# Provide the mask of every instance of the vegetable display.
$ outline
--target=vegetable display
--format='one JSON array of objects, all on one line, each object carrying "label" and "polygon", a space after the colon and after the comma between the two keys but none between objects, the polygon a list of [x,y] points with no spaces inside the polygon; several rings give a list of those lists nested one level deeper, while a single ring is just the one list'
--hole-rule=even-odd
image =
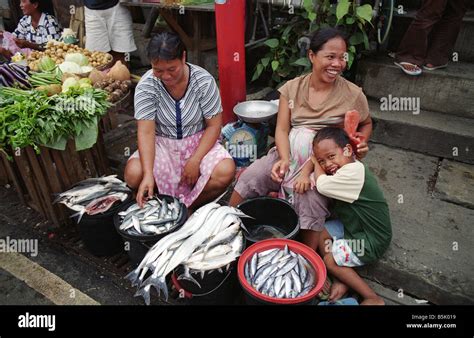
[{"label": "vegetable display", "polygon": [[48,92],[33,90],[28,91],[4,87],[0,88],[0,148],[6,148],[10,146],[14,148],[31,146],[38,152],[38,145],[44,145],[54,149],[64,150],[69,137],[75,138],[76,150],[83,150],[91,147],[96,143],[98,132],[98,118],[105,114],[110,104],[107,100],[107,95],[105,91],[90,87],[71,88],[66,92],[48,97]]},{"label": "vegetable display", "polygon": [[[112,57],[110,54],[101,52],[93,52],[71,44],[65,44],[64,42],[50,41],[49,40],[44,51],[33,51],[28,58],[28,66],[34,71],[38,71],[40,62],[41,59],[46,56],[52,59],[56,65],[61,65],[64,61],[71,62],[80,61],[84,63],[86,57],[88,62],[84,65],[89,65],[92,67],[100,67],[106,65],[112,61]],[[83,56],[74,56],[74,54],[79,54]]]}]

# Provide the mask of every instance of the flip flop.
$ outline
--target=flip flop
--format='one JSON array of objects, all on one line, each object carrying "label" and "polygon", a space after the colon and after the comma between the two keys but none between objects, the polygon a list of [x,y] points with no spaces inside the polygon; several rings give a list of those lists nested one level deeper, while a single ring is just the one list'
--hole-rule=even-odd
[{"label": "flip flop", "polygon": [[359,305],[358,301],[354,298],[350,297],[351,298],[343,298],[333,302],[329,301],[323,301],[319,303],[318,302],[318,306],[338,306],[351,305],[349,306]]},{"label": "flip flop", "polygon": [[[416,65],[408,62],[394,62],[395,65],[402,69],[403,72],[408,75],[413,76],[417,76],[421,74],[422,73],[422,69]],[[404,67],[404,65],[409,65],[407,66],[415,67],[415,70],[409,70]]]},{"label": "flip flop", "polygon": [[433,71],[433,70],[446,68],[448,65],[448,63],[447,63],[443,65],[430,67],[426,65],[423,66],[424,69],[429,71]]}]

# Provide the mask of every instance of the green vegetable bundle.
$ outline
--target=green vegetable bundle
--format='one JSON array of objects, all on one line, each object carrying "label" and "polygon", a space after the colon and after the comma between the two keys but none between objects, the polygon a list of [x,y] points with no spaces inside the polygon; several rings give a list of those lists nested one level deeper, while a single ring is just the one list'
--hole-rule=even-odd
[{"label": "green vegetable bundle", "polygon": [[42,145],[63,151],[70,136],[75,139],[76,149],[81,150],[92,147],[96,143],[98,132],[98,119],[106,113],[110,104],[107,100],[107,93],[101,90],[90,88],[76,88],[60,94],[49,97],[45,92],[27,91],[10,88],[0,88],[0,149],[32,146],[38,152],[38,145]]}]

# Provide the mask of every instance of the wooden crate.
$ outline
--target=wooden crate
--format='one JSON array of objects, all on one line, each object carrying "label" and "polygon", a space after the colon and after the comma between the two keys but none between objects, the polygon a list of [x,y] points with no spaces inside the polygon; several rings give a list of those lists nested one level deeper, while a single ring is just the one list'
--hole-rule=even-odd
[{"label": "wooden crate", "polygon": [[1,159],[11,182],[14,186],[22,202],[37,211],[56,226],[60,226],[70,222],[68,210],[61,204],[53,204],[56,194],[69,189],[74,184],[87,178],[105,175],[110,173],[101,131],[96,144],[92,148],[81,151],[76,151],[74,141],[70,140],[67,144],[66,150],[60,151],[40,146],[41,154],[36,154],[32,147],[20,149],[16,153],[12,153],[13,161],[8,161],[3,153]]},{"label": "wooden crate", "polygon": [[121,99],[115,103],[110,107],[105,115],[101,118],[100,123],[100,127],[104,133],[106,133],[116,128],[118,124],[117,119],[117,114],[124,113],[129,109],[132,103],[133,99],[132,91],[130,89],[129,92]]},{"label": "wooden crate", "polygon": [[9,176],[7,172],[7,168],[1,159],[0,160],[0,185],[5,185],[9,183],[10,181]]}]

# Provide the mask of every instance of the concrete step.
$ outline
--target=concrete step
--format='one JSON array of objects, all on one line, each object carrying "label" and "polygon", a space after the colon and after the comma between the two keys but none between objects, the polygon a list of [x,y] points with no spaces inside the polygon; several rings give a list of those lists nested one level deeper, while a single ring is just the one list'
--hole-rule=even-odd
[{"label": "concrete step", "polygon": [[[456,52],[460,62],[474,62],[474,10],[469,10],[463,18],[461,29],[456,41],[453,52]],[[416,15],[417,9],[413,9],[413,6],[407,9],[404,5],[404,13],[400,15],[398,11],[394,11],[394,17],[389,38],[388,49],[393,51],[397,50],[400,43],[407,29]]]},{"label": "concrete step", "polygon": [[356,83],[363,88],[366,95],[374,99],[387,98],[412,98],[419,101],[420,109],[452,115],[474,119],[474,64],[461,62],[451,62],[447,68],[434,71],[425,71],[419,76],[409,76],[403,73],[398,67],[393,64],[394,59],[384,56],[373,56],[369,59],[364,59],[359,62],[357,72]]},{"label": "concrete step", "polygon": [[400,111],[388,111],[382,110],[380,101],[369,99],[369,106],[371,114],[374,121],[374,130],[371,139],[373,142],[380,143],[394,147],[410,150],[430,155],[454,160],[462,162],[474,164],[474,120],[471,119],[422,110],[416,116],[412,112]]},{"label": "concrete step", "polygon": [[[389,206],[393,235],[392,242],[386,254],[376,263],[368,265],[358,270],[364,277],[378,282],[403,295],[411,295],[417,299],[426,300],[434,304],[474,304],[474,271],[472,261],[472,248],[474,244],[472,229],[474,222],[474,210],[442,199],[434,194],[435,189],[441,190],[445,185],[460,186],[472,182],[461,178],[467,175],[474,177],[474,165],[458,167],[451,161],[403,150],[393,148],[378,144],[371,144],[371,149],[364,161],[377,178]],[[442,180],[440,170],[443,166],[449,168],[450,174],[444,176]],[[450,195],[457,194],[451,190]]]}]

